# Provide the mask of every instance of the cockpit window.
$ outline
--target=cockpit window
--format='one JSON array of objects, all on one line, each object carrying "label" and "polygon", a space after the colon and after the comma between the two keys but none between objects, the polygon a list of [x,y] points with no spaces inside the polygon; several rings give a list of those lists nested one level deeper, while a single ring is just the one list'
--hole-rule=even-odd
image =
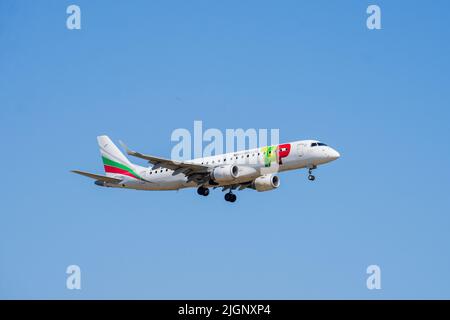
[{"label": "cockpit window", "polygon": [[311,143],[311,147],[322,146],[328,146],[324,143],[318,142],[319,143],[314,142],[316,143]]}]

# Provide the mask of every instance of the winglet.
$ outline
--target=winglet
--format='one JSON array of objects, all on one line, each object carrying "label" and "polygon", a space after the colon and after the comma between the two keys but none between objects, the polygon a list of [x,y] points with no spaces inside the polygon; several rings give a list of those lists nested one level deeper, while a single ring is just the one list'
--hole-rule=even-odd
[{"label": "winglet", "polygon": [[141,158],[146,160],[150,162],[148,163],[151,163],[151,160],[149,159],[144,155],[136,151],[134,151],[128,148],[123,141],[119,140],[120,145],[121,145],[126,152],[127,154],[132,156]]},{"label": "winglet", "polygon": [[119,140],[119,143],[126,152],[127,154],[132,155],[134,152],[125,145],[125,143],[121,140]]}]

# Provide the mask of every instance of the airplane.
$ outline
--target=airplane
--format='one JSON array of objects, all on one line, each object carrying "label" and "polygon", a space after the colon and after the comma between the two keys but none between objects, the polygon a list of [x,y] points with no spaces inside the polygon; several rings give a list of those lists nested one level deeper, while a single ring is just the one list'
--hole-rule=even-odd
[{"label": "airplane", "polygon": [[336,150],[317,140],[304,140],[212,156],[185,161],[177,161],[140,153],[129,149],[124,143],[120,142],[128,155],[146,160],[151,166],[146,167],[131,163],[128,159],[111,140],[107,135],[97,137],[104,166],[105,176],[77,170],[72,170],[72,172],[94,179],[97,186],[143,190],[175,190],[196,187],[198,195],[209,196],[209,188],[216,188],[221,187],[223,192],[229,190],[225,195],[225,200],[229,202],[235,202],[237,198],[232,190],[252,189],[261,192],[273,190],[280,186],[280,179],[276,173],[291,170],[308,168],[308,179],[313,182],[316,178],[311,172],[319,166],[338,159],[340,155]]}]

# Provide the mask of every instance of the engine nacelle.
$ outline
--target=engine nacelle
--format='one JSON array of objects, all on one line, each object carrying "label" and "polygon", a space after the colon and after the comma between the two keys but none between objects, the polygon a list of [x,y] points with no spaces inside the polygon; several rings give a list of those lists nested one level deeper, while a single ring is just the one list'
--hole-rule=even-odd
[{"label": "engine nacelle", "polygon": [[237,178],[239,172],[239,168],[235,165],[227,165],[223,166],[217,167],[211,172],[211,178],[216,182],[220,183],[224,183],[231,182]]},{"label": "engine nacelle", "polygon": [[268,191],[278,188],[280,184],[280,180],[278,176],[271,174],[266,174],[255,179],[253,183],[252,184],[252,188],[259,192]]},{"label": "engine nacelle", "polygon": [[240,166],[237,168],[239,168],[237,177],[236,181],[239,182],[246,182],[250,181],[254,179],[260,175],[260,172],[254,168],[253,167],[245,166]]}]

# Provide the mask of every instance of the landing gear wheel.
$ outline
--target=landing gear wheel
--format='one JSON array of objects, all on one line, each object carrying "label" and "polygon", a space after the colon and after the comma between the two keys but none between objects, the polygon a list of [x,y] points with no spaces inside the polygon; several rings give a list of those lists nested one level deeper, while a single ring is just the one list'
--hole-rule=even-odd
[{"label": "landing gear wheel", "polygon": [[235,202],[237,198],[235,194],[230,193],[226,193],[224,197],[226,201],[231,202]]},{"label": "landing gear wheel", "polygon": [[310,181],[314,181],[315,180],[315,176],[313,175],[312,174],[312,170],[316,168],[317,167],[311,167],[313,168],[309,168],[308,173],[309,173],[308,178]]},{"label": "landing gear wheel", "polygon": [[197,190],[197,192],[199,195],[208,196],[209,194],[209,189],[204,187],[199,187]]}]

